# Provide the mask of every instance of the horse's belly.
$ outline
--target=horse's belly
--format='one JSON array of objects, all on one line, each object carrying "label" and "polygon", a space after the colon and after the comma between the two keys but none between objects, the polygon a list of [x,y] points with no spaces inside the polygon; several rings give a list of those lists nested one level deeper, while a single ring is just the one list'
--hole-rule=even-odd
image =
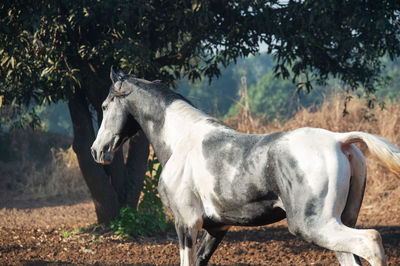
[{"label": "horse's belly", "polygon": [[284,210],[280,207],[279,200],[265,200],[263,201],[253,202],[242,204],[224,202],[224,204],[220,205],[215,203],[212,209],[212,213],[207,213],[207,209],[205,209],[206,214],[208,218],[216,223],[221,224],[232,225],[253,226],[264,225],[274,223],[286,218],[286,214]]}]

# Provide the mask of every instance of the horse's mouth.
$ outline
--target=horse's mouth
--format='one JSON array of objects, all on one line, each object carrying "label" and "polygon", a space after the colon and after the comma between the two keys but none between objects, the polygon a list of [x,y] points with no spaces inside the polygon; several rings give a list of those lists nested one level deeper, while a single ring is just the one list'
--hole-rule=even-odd
[{"label": "horse's mouth", "polygon": [[111,164],[112,161],[114,156],[114,153],[108,151],[100,150],[100,152],[99,153],[96,149],[92,148],[91,151],[92,156],[95,162],[100,164],[107,165]]},{"label": "horse's mouth", "polygon": [[121,147],[124,142],[124,139],[119,136],[115,136],[111,142],[111,144],[104,145],[101,149],[97,149],[93,146],[91,149],[92,156],[95,162],[105,165],[107,165],[111,164],[115,153]]},{"label": "horse's mouth", "polygon": [[100,157],[99,155],[99,160],[96,162],[104,165],[110,165],[112,162],[114,155],[114,153],[109,152],[105,151],[107,152],[101,152]]}]

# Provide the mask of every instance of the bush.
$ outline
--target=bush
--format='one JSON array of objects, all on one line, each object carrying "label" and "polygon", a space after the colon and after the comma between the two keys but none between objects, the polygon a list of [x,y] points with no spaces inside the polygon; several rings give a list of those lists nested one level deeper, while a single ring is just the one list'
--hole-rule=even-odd
[{"label": "bush", "polygon": [[172,225],[172,223],[168,222],[165,215],[161,201],[158,194],[157,187],[162,168],[157,159],[153,156],[148,162],[148,174],[145,176],[143,192],[141,200],[137,209],[130,206],[126,206],[121,208],[119,216],[111,222],[111,227],[115,232],[117,234],[130,235],[135,237],[140,236],[148,236],[166,232]]}]

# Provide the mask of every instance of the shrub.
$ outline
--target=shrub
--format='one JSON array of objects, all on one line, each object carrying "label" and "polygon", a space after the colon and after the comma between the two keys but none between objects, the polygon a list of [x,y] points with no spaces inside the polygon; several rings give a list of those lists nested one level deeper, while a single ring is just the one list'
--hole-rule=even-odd
[{"label": "shrub", "polygon": [[162,168],[157,159],[154,156],[148,160],[148,171],[145,177],[141,200],[137,209],[130,206],[126,206],[121,208],[119,216],[111,222],[111,227],[115,232],[117,234],[130,235],[135,237],[140,236],[148,236],[166,232],[168,228],[170,228],[172,224],[167,221],[163,208],[162,203],[159,197],[157,189],[158,183]]}]

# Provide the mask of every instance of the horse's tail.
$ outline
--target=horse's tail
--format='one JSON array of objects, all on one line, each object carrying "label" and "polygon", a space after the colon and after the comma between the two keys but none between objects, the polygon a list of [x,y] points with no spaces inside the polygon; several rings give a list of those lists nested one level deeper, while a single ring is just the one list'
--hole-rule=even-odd
[{"label": "horse's tail", "polygon": [[362,142],[366,144],[370,152],[376,156],[388,169],[394,173],[400,178],[400,149],[396,147],[386,139],[379,137],[375,135],[363,132],[350,132],[346,133],[340,133],[338,141],[342,142],[342,145],[347,145],[358,142]]}]

